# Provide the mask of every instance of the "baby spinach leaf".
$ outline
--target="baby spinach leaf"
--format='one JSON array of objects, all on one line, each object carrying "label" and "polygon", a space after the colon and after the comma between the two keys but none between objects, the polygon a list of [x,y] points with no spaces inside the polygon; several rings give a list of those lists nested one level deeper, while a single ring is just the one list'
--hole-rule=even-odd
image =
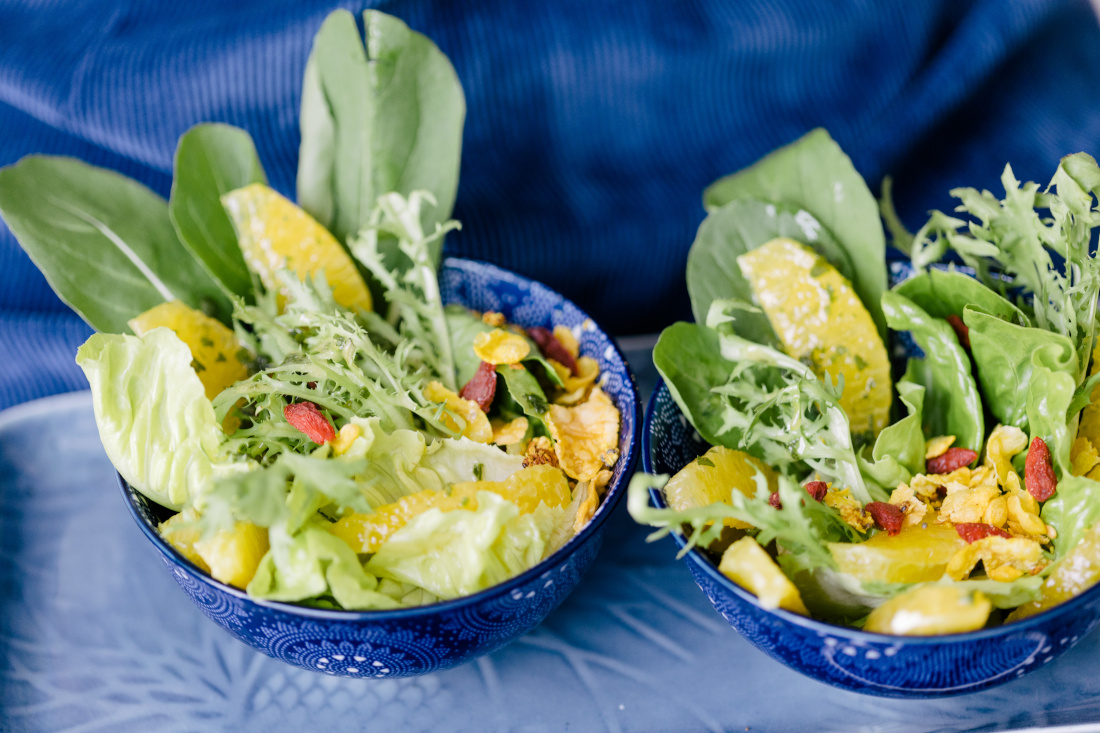
[{"label": "baby spinach leaf", "polygon": [[885,240],[876,200],[848,157],[823,128],[819,128],[764,158],[749,168],[716,181],[704,192],[704,207],[711,212],[737,199],[756,199],[779,203],[807,211],[828,230],[847,253],[854,270],[854,277],[850,278],[858,295],[871,314],[882,336],[886,336],[885,323],[879,304],[882,292],[886,289]]},{"label": "baby spinach leaf", "polygon": [[[407,197],[417,190],[429,191],[437,205],[421,210],[421,225],[428,235],[449,218],[457,190],[465,102],[461,85],[449,60],[428,38],[409,29],[400,19],[369,9],[364,12],[365,46],[351,14],[343,10],[330,14],[315,37],[303,82],[298,193],[299,204],[344,242],[364,226],[380,195],[395,191]],[[433,260],[438,263],[441,241],[433,243]]]},{"label": "baby spinach leaf", "polygon": [[968,305],[992,315],[1007,323],[1013,323],[1023,326],[1031,326],[1027,316],[1009,301],[974,278],[954,270],[932,269],[899,283],[893,290],[909,299],[933,317],[944,318],[950,315],[962,316],[964,308]]},{"label": "baby spinach leaf", "polygon": [[882,308],[890,328],[901,331],[909,331],[926,356],[922,360],[910,360],[909,380],[926,388],[922,420],[928,436],[954,435],[958,446],[981,452],[984,442],[984,419],[982,405],[972,374],[970,360],[958,341],[954,331],[944,320],[931,317],[922,309],[900,294],[890,291],[882,295]]},{"label": "baby spinach leaf", "polygon": [[187,131],[178,142],[174,164],[174,176],[169,205],[169,215],[180,240],[212,277],[227,293],[251,300],[253,289],[252,277],[246,266],[232,225],[219,198],[224,194],[252,183],[266,183],[266,177],[249,134],[243,130],[226,124],[199,124]]},{"label": "baby spinach leaf", "polygon": [[[1072,381],[1076,363],[1073,344],[1066,336],[1037,328],[1019,326],[983,312],[972,306],[963,309],[963,319],[969,330],[971,350],[986,404],[992,414],[1003,424],[1028,428],[1027,402],[1036,367],[1035,357],[1040,353],[1044,354],[1043,360],[1056,371],[1069,372]],[[1067,418],[1063,408],[1062,423]]]},{"label": "baby spinach leaf", "polygon": [[228,322],[232,307],[227,297],[175,236],[165,201],[144,186],[119,174],[66,157],[30,156],[0,171],[0,215],[59,297],[95,329],[109,333],[128,333],[127,320],[164,301],[178,299]]},{"label": "baby spinach leaf", "polygon": [[914,474],[923,473],[925,469],[925,440],[922,430],[922,419],[925,388],[911,380],[909,373],[895,385],[901,401],[908,410],[907,416],[884,429],[879,435],[873,447],[870,462],[860,456],[861,471],[879,485],[891,489],[903,482],[907,482]]},{"label": "baby spinach leaf", "polygon": [[[816,218],[804,210],[758,200],[738,199],[711,212],[701,225],[688,256],[686,279],[694,316],[698,323],[705,322],[713,300],[735,299],[752,303],[752,289],[738,266],[737,257],[776,238],[789,238],[806,244],[819,253],[850,280],[854,277],[854,269],[846,252]],[[766,316],[762,313],[744,312],[737,314],[735,328],[738,333],[751,340],[772,345],[776,344],[776,337]]]},{"label": "baby spinach leaf", "polygon": [[734,370],[734,364],[725,360],[720,354],[719,335],[713,330],[694,323],[677,322],[663,330],[653,352],[654,364],[668,387],[671,395],[683,414],[704,439],[712,445],[735,447],[740,443],[740,431],[731,432],[723,430],[726,398],[712,390],[726,384]]},{"label": "baby spinach leaf", "polygon": [[542,420],[549,409],[549,403],[540,385],[531,371],[521,365],[517,369],[512,365],[498,365],[495,370],[502,378],[511,397],[523,410],[528,417]]}]

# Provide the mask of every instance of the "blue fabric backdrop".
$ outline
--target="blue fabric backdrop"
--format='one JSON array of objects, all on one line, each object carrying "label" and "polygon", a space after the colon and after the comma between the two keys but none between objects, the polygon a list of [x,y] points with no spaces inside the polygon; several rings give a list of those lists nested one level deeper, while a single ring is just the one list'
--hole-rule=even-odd
[{"label": "blue fabric backdrop", "polygon": [[[616,334],[647,332],[689,315],[683,271],[688,246],[702,217],[701,190],[712,180],[746,165],[815,126],[826,125],[876,190],[883,174],[894,173],[900,214],[917,227],[927,209],[950,206],[947,189],[961,184],[995,188],[1002,166],[1011,160],[1019,177],[1047,181],[1061,155],[1078,149],[1100,154],[1100,27],[1085,0],[921,0],[763,0],[668,2],[549,0],[543,2],[405,0],[373,4],[432,37],[454,63],[467,95],[468,113],[456,214],[465,228],[448,239],[448,252],[485,259],[542,280],[572,298]],[[313,35],[334,4],[296,0],[191,0],[185,3],[127,3],[114,0],[11,0],[0,4],[0,166],[35,152],[70,155],[124,172],[167,196],[175,139],[194,122],[217,120],[241,126],[252,133],[273,186],[292,195],[298,143],[297,116],[301,74]],[[85,384],[71,357],[89,330],[56,299],[7,230],[0,225],[0,407]]]}]

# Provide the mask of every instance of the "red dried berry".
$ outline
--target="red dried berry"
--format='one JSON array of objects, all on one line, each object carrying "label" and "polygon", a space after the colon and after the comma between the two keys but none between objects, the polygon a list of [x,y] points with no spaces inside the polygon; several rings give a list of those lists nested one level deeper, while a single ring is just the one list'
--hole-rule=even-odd
[{"label": "red dried berry", "polygon": [[959,343],[968,351],[971,347],[969,337],[969,329],[963,321],[961,317],[952,313],[946,317],[947,322],[950,324],[956,333]]},{"label": "red dried berry", "polygon": [[776,509],[782,509],[782,503],[778,491],[771,493],[768,500],[768,504]]},{"label": "red dried berry", "polygon": [[301,402],[293,404],[288,404],[284,409],[284,416],[288,423],[304,434],[313,442],[322,445],[336,438],[335,428],[318,409],[316,405],[310,402]]},{"label": "red dried berry", "polygon": [[813,498],[818,502],[822,502],[828,490],[827,483],[823,481],[811,481],[804,485],[803,487],[809,494]]},{"label": "red dried berry", "polygon": [[974,451],[963,448],[952,447],[940,456],[927,460],[926,465],[927,474],[946,474],[968,465],[975,461],[979,455]]},{"label": "red dried berry", "polygon": [[567,368],[571,374],[576,375],[578,370],[576,360],[572,354],[567,350],[550,330],[543,327],[532,327],[527,330],[527,335],[535,342],[543,356],[549,359],[553,359]]},{"label": "red dried berry", "polygon": [[1000,528],[984,523],[957,523],[955,528],[959,536],[969,544],[989,536],[997,536],[1005,538],[1010,538],[1011,536],[1008,532]]},{"label": "red dried berry", "polygon": [[891,536],[899,533],[904,523],[904,515],[898,507],[888,503],[875,501],[868,503],[863,510],[870,515],[878,527],[886,531]]},{"label": "red dried berry", "polygon": [[1057,481],[1053,468],[1051,454],[1045,442],[1039,437],[1035,437],[1032,441],[1025,462],[1025,485],[1029,494],[1038,501],[1046,501],[1055,493]]},{"label": "red dried berry", "polygon": [[487,413],[494,398],[496,386],[496,379],[497,373],[494,365],[488,362],[482,361],[474,375],[461,390],[460,394],[462,398],[476,402],[482,411]]}]

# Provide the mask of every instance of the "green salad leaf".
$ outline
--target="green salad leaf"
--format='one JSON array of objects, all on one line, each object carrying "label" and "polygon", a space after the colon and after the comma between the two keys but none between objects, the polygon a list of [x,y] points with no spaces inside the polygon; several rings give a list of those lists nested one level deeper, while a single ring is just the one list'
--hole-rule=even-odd
[{"label": "green salad leaf", "polygon": [[549,538],[564,509],[550,509],[543,503],[533,513],[521,514],[515,504],[492,492],[478,491],[476,509],[457,509],[445,512],[433,508],[414,517],[383,544],[366,565],[367,570],[381,577],[416,585],[443,599],[471,594],[507,579],[537,564],[544,555]]},{"label": "green salad leaf", "polygon": [[[316,35],[303,80],[298,187],[298,203],[343,242],[368,225],[378,198],[392,192],[409,198],[414,191],[428,191],[436,205],[419,211],[419,227],[430,233],[449,219],[457,189],[465,106],[462,87],[448,58],[426,37],[409,29],[400,19],[368,9],[363,14],[364,33],[361,37],[353,15],[343,10],[330,14]],[[395,241],[383,241],[383,255],[392,267],[400,263]],[[438,265],[441,241],[435,241],[430,248],[430,263]]]},{"label": "green salad leaf", "polygon": [[79,348],[76,359],[91,387],[94,411],[101,441],[111,462],[131,486],[160,505],[179,511],[189,500],[196,501],[214,478],[224,436],[203,386],[191,365],[192,357],[189,348],[169,329],[157,328],[140,337],[96,333]]},{"label": "green salad leaf", "polygon": [[933,318],[907,298],[892,291],[882,296],[882,307],[891,328],[912,333],[914,339],[925,354],[925,358],[910,360],[910,380],[926,388],[922,419],[928,436],[954,435],[958,446],[981,452],[984,446],[984,420],[982,404],[971,370],[970,359],[960,345],[952,327],[942,320]]},{"label": "green salad leaf", "polygon": [[[735,200],[748,199],[768,201],[808,212],[827,230],[846,253],[854,274],[850,279],[859,298],[871,314],[881,335],[885,338],[886,324],[879,306],[881,294],[886,290],[885,241],[876,200],[849,158],[824,129],[817,128],[793,143],[775,151],[747,169],[716,181],[704,193],[704,206],[710,213]],[[830,260],[839,270],[842,263]]]},{"label": "green salad leaf", "polygon": [[726,398],[713,390],[727,383],[736,366],[721,357],[718,332],[698,324],[678,322],[663,330],[653,350],[654,363],[677,405],[701,436],[710,444],[731,447],[740,444],[740,434],[725,426]]},{"label": "green salad leaf", "polygon": [[[455,357],[457,384],[464,385],[473,377],[482,361],[473,350],[473,341],[477,334],[494,330],[494,326],[489,325],[471,311],[460,305],[454,304],[445,307],[445,314]],[[535,342],[524,333],[530,349],[528,356],[522,360],[526,363],[539,363],[547,379],[557,386],[564,386],[561,378],[542,354]]]},{"label": "green salad leaf", "polygon": [[127,321],[160,303],[178,299],[227,323],[233,307],[218,285],[180,243],[173,228],[166,202],[146,187],[119,174],[69,158],[30,155],[13,165],[0,169],[0,215],[57,295],[95,329],[105,333],[130,333]]},{"label": "green salad leaf", "polygon": [[930,269],[900,283],[893,288],[894,292],[907,298],[931,316],[944,319],[951,315],[962,317],[967,306],[993,316],[1007,323],[1025,327],[1031,325],[1029,318],[1015,305],[974,278],[955,270]]},{"label": "green salad leaf", "polygon": [[881,431],[872,449],[871,462],[859,457],[861,469],[867,478],[882,487],[893,488],[904,482],[908,482],[913,475],[925,472],[925,439],[922,428],[923,408],[926,389],[912,380],[911,375],[907,374],[895,384],[900,398],[907,409],[907,415]]}]

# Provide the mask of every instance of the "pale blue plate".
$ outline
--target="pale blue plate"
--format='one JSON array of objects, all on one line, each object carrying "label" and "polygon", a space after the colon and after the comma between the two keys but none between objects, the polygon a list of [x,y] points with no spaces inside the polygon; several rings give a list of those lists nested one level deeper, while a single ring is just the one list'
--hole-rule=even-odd
[{"label": "pale blue plate", "polygon": [[[81,393],[32,402],[0,414],[0,731],[293,731],[333,730],[428,731],[722,731],[853,730],[872,731],[997,730],[1100,721],[1100,635],[1092,634],[1062,658],[1026,678],[983,693],[935,701],[882,700],[837,690],[788,670],[751,646],[718,616],[691,579],[669,539],[649,546],[620,505],[597,561],[575,591],[539,628],[505,649],[454,670],[403,680],[339,679],[291,667],[255,652],[206,619],[176,585],[127,513],[96,434],[88,395]],[[644,351],[631,355],[646,375]]]}]

